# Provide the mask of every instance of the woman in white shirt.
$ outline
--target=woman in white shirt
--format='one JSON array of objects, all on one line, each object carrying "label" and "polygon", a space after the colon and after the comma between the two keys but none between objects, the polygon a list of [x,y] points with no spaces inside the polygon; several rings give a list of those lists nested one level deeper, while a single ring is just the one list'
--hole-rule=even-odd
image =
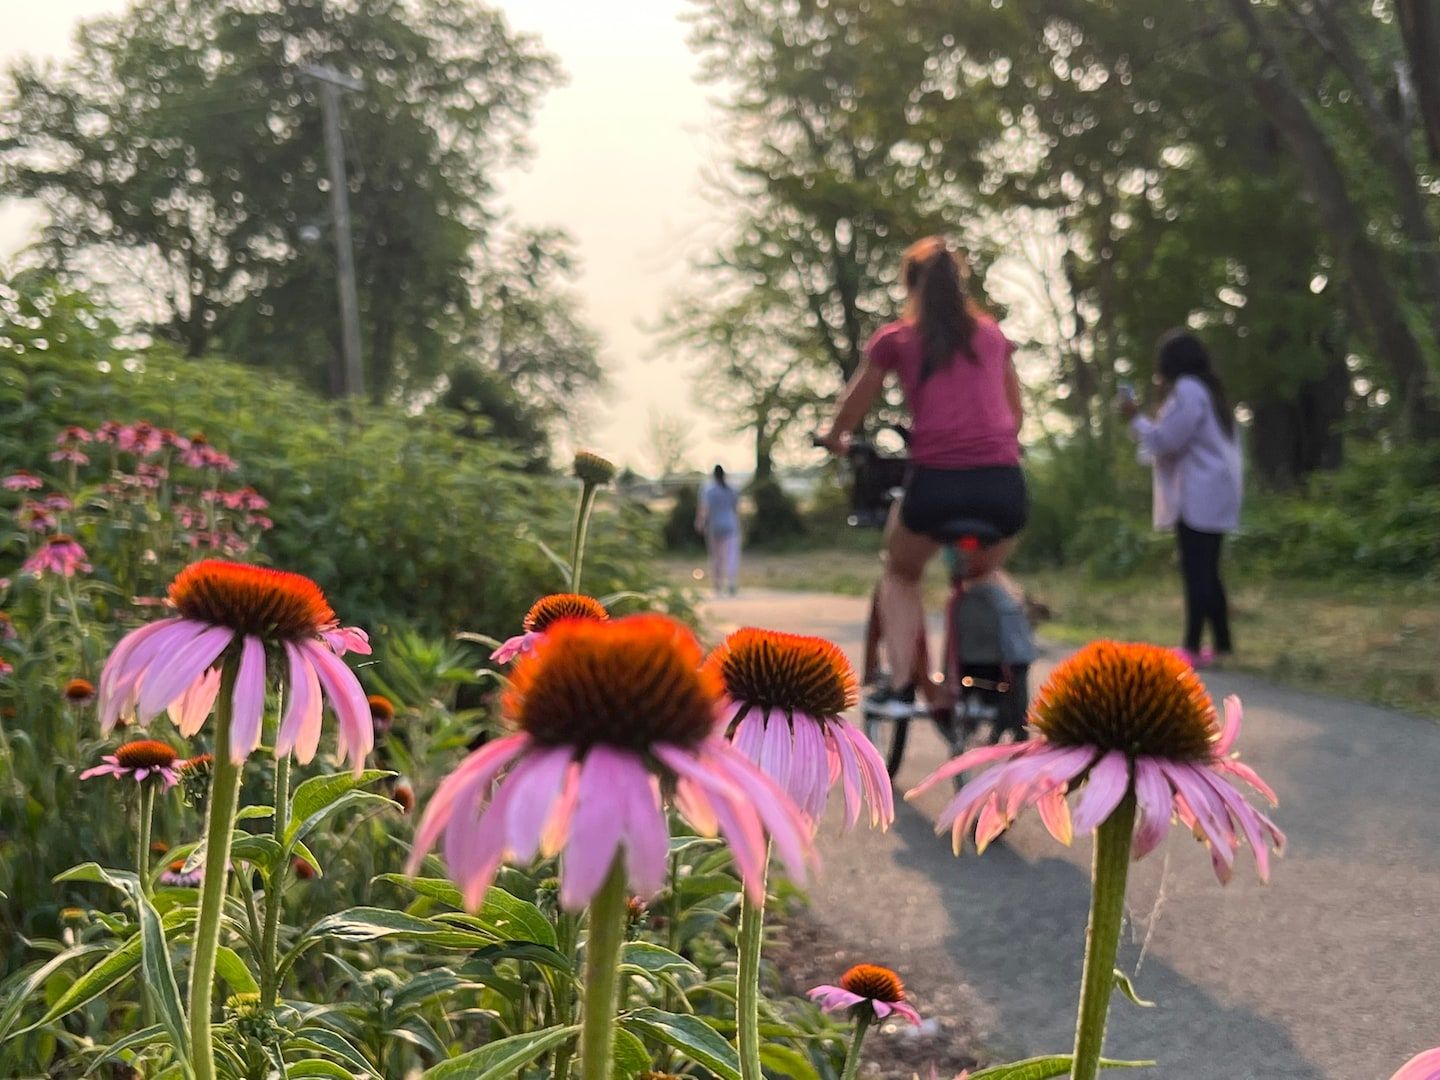
[{"label": "woman in white shirt", "polygon": [[[1171,330],[1158,343],[1157,380],[1163,400],[1154,419],[1141,415],[1133,400],[1123,400],[1120,407],[1134,437],[1153,462],[1153,516],[1156,529],[1175,529],[1185,590],[1186,617],[1181,655],[1194,666],[1208,665],[1216,655],[1228,656],[1233,648],[1229,624],[1228,603],[1219,568],[1223,536],[1238,529],[1242,492],[1241,454],[1235,420],[1223,386],[1201,341],[1186,330]],[[1212,630],[1214,647],[1202,646],[1202,636],[1207,623]]]}]

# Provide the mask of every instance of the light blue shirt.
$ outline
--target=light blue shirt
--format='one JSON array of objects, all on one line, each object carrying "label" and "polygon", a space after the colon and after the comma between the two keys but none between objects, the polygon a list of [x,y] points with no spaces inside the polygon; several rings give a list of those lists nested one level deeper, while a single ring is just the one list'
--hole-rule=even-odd
[{"label": "light blue shirt", "polygon": [[1154,420],[1139,414],[1130,421],[1131,432],[1153,463],[1153,518],[1156,529],[1172,529],[1181,521],[1191,528],[1202,532],[1229,533],[1238,530],[1242,495],[1242,465],[1238,434],[1227,434],[1217,418],[1208,387],[1194,376],[1181,376]]},{"label": "light blue shirt", "polygon": [[700,496],[704,509],[704,518],[706,531],[716,536],[728,536],[738,531],[739,525],[738,511],[739,495],[734,489],[711,481],[702,491]]}]

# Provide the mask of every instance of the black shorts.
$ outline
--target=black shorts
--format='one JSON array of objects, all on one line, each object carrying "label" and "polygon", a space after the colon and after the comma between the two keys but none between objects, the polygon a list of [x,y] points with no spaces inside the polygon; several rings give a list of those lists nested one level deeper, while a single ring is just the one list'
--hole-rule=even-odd
[{"label": "black shorts", "polygon": [[927,535],[949,522],[961,518],[974,518],[992,523],[1006,539],[1018,534],[1027,523],[1029,511],[1028,495],[1023,472],[1019,466],[1004,466],[954,470],[915,466],[908,476],[900,512],[902,524],[912,532]]}]

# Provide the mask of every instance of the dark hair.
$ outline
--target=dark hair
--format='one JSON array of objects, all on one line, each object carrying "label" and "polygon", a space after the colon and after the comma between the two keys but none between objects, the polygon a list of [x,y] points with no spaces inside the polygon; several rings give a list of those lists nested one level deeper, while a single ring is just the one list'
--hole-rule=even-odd
[{"label": "dark hair", "polygon": [[1234,416],[1222,381],[1213,369],[1209,354],[1202,342],[1193,333],[1177,328],[1163,334],[1157,344],[1157,365],[1160,375],[1172,385],[1182,376],[1192,376],[1202,382],[1209,392],[1216,419],[1227,435],[1233,435],[1235,425]]},{"label": "dark hair", "polygon": [[920,335],[922,346],[921,382],[949,366],[957,352],[963,352],[974,362],[976,358],[971,349],[972,338],[976,330],[980,308],[967,296],[959,263],[940,237],[930,236],[913,243],[903,254],[901,269],[903,282],[909,294],[908,311]]},{"label": "dark hair", "polygon": [[719,486],[724,487],[728,486],[726,482],[726,476],[724,468],[717,463],[712,470],[712,474],[715,481]]}]

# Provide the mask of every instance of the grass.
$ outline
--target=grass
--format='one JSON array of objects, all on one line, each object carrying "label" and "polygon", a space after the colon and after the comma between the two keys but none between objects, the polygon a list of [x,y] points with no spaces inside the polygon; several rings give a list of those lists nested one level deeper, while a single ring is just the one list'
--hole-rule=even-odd
[{"label": "grass", "polygon": [[[1233,572],[1228,581],[1237,654],[1232,667],[1299,688],[1440,718],[1440,584],[1341,584],[1255,577]],[[1169,643],[1178,642],[1183,607],[1178,576],[1172,570],[1113,582],[1095,581],[1080,570],[1048,569],[1017,574],[1029,593],[1046,604],[1055,617],[1040,630],[1049,640],[1078,644],[1101,636]],[[865,596],[873,586],[878,569],[878,547],[864,548],[850,542],[843,548],[774,553],[747,553],[742,570],[742,587],[800,590]],[[704,556],[670,559],[671,577],[693,581]],[[933,565],[926,587],[929,604],[939,605],[948,589],[939,567]]]}]

